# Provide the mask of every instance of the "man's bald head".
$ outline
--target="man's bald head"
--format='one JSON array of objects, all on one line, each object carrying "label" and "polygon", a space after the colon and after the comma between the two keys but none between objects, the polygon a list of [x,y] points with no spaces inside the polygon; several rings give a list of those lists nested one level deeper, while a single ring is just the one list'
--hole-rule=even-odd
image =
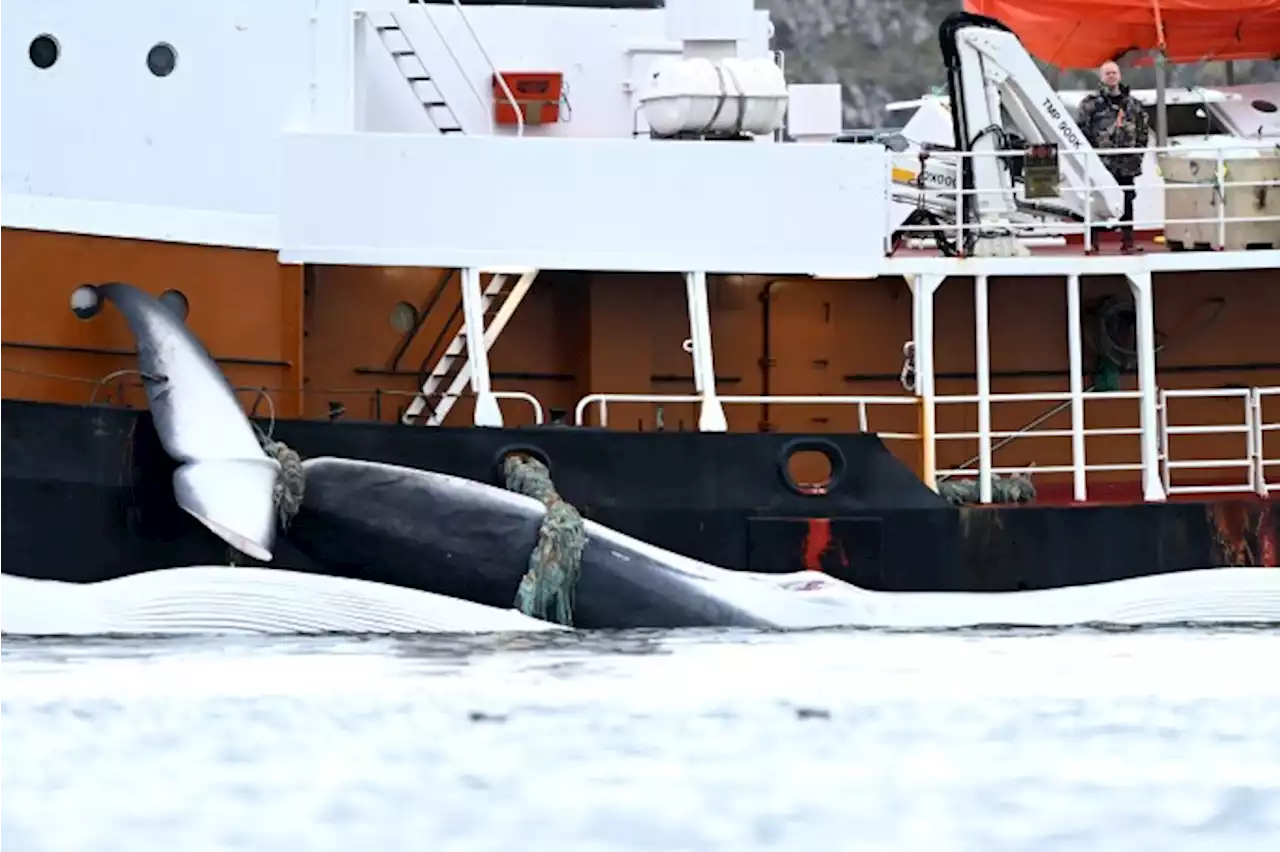
[{"label": "man's bald head", "polygon": [[1114,88],[1119,85],[1122,78],[1121,71],[1117,63],[1113,61],[1106,61],[1099,68],[1099,76],[1102,83],[1109,88]]}]

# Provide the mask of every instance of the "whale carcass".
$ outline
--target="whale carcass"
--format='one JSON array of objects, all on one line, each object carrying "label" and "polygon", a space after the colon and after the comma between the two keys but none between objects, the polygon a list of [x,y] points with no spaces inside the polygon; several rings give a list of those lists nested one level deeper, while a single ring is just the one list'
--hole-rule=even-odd
[{"label": "whale carcass", "polygon": [[178,505],[233,547],[257,559],[270,562],[276,530],[276,512],[273,496],[281,465],[265,453],[230,384],[206,350],[178,316],[159,300],[124,282],[82,286],[76,295],[83,300],[101,297],[111,301],[124,316],[135,339],[140,372],[154,423],[164,450],[180,465],[172,476]]}]

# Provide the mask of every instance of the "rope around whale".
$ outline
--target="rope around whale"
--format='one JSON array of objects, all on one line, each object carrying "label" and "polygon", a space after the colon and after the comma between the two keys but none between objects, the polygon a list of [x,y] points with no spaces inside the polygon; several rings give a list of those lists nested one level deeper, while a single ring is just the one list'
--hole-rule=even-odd
[{"label": "rope around whale", "polygon": [[[504,485],[509,490],[539,500],[546,508],[536,543],[530,555],[528,567],[517,589],[515,607],[525,615],[569,626],[573,625],[574,594],[581,571],[581,558],[588,537],[580,512],[558,494],[546,465],[534,458],[513,453],[503,460]],[[282,529],[286,529],[301,507],[305,495],[306,479],[301,455],[285,443],[274,439],[275,407],[269,393],[260,388],[236,388],[259,392],[250,414],[256,413],[258,401],[265,400],[268,407],[268,425],[265,431],[253,424],[263,450],[280,464],[281,471],[273,490],[273,499]]]},{"label": "rope around whale", "polygon": [[[545,465],[535,459],[514,455],[505,460],[503,466],[505,485],[511,491],[538,499],[546,508],[535,545],[529,557],[528,569],[520,581],[515,598],[515,608],[526,615],[566,626],[573,626],[574,595],[581,570],[581,559],[587,538],[584,522],[579,512],[559,495]],[[305,472],[300,454],[281,441],[272,440],[269,432],[259,434],[264,451],[280,463],[281,471],[274,487],[273,497],[282,529],[286,529],[301,506],[305,493]]]},{"label": "rope around whale", "polygon": [[538,499],[547,507],[539,531],[538,540],[530,556],[528,568],[518,587],[515,603],[517,609],[526,615],[572,627],[576,586],[581,573],[581,558],[587,539],[584,521],[575,507],[561,497],[556,489],[546,466],[535,458],[513,454],[503,460],[504,481],[508,490]]},{"label": "rope around whale", "polygon": [[249,388],[237,387],[236,391],[247,390],[257,391],[258,396],[250,411],[250,416],[256,415],[258,403],[265,400],[268,407],[268,425],[265,432],[251,421],[264,452],[280,464],[281,470],[273,487],[273,502],[276,508],[281,528],[286,530],[301,507],[305,494],[306,480],[301,455],[282,441],[273,440],[276,417],[274,401],[265,388]]}]

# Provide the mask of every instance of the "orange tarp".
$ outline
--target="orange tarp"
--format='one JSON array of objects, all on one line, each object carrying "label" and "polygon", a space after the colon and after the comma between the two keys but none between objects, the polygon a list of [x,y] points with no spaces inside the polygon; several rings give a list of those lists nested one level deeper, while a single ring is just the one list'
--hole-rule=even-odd
[{"label": "orange tarp", "polygon": [[1130,49],[1144,51],[1159,48],[1163,30],[1166,55],[1171,62],[1186,63],[1207,60],[1271,59],[1280,57],[1280,0],[965,0],[965,10],[995,18],[1016,32],[1029,52],[1038,58],[1061,68],[1092,68],[1109,59],[1116,59]]}]

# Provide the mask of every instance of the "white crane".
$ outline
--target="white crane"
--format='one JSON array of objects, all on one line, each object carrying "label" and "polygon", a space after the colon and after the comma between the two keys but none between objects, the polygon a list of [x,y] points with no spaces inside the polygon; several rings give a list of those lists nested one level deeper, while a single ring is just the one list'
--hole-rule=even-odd
[{"label": "white crane", "polygon": [[[939,39],[946,67],[949,100],[928,100],[896,136],[885,143],[896,153],[892,164],[894,226],[936,224],[935,237],[948,252],[993,256],[1023,256],[1029,251],[1016,237],[1046,233],[1048,220],[1088,220],[1100,227],[1119,219],[1123,205],[1122,191],[1076,123],[1072,110],[1065,106],[1014,33],[996,19],[963,12],[951,14],[939,27]],[[1027,193],[1026,166],[1057,171],[1057,191]],[[957,244],[956,220],[965,222],[963,243]],[[974,190],[957,201],[958,185]],[[992,155],[1000,150],[1014,153],[1001,157]]]}]

